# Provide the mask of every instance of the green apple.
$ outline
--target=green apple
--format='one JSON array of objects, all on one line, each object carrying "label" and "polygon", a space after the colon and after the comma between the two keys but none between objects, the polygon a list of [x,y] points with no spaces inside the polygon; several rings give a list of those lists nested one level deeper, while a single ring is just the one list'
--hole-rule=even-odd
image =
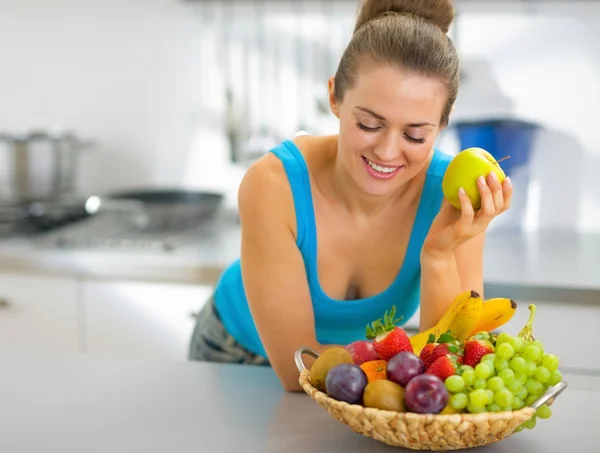
[{"label": "green apple", "polygon": [[464,188],[472,203],[474,210],[480,209],[481,205],[481,199],[477,183],[477,179],[481,176],[487,177],[491,172],[495,172],[498,178],[501,183],[507,178],[498,161],[487,151],[481,148],[475,147],[471,147],[459,152],[451,161],[446,170],[442,183],[442,189],[445,197],[456,209],[461,209],[458,191],[460,187]]}]

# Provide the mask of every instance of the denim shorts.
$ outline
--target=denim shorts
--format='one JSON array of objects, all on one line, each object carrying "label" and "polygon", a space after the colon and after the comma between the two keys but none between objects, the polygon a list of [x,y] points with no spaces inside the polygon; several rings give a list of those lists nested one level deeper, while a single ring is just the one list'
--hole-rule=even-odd
[{"label": "denim shorts", "polygon": [[213,294],[205,304],[197,316],[197,321],[191,337],[188,355],[188,360],[193,361],[202,361],[270,366],[267,359],[246,349],[237,342],[226,330],[219,315],[215,306]]}]

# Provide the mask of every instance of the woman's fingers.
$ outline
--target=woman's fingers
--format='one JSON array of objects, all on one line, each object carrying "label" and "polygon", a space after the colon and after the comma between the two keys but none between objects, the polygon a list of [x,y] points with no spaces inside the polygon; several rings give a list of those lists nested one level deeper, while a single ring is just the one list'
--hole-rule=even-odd
[{"label": "woman's fingers", "polygon": [[509,177],[508,177],[503,181],[502,186],[503,199],[504,199],[503,211],[505,211],[509,209],[511,204],[513,191],[512,188],[512,183]]},{"label": "woman's fingers", "polygon": [[485,177],[480,176],[477,182],[478,188],[481,198],[481,205],[479,219],[486,223],[492,220],[496,212],[495,203],[494,197],[492,193],[492,188],[488,184]]},{"label": "woman's fingers", "polygon": [[458,194],[459,199],[461,204],[461,213],[460,217],[456,223],[454,224],[455,228],[455,233],[459,236],[459,240],[468,235],[470,230],[472,226],[475,215],[474,209],[470,197],[466,193],[464,189],[460,187]]},{"label": "woman's fingers", "polygon": [[502,184],[500,182],[495,172],[492,171],[488,176],[487,180],[489,189],[490,189],[493,201],[494,209],[496,215],[504,211],[504,206],[505,202],[504,197]]}]

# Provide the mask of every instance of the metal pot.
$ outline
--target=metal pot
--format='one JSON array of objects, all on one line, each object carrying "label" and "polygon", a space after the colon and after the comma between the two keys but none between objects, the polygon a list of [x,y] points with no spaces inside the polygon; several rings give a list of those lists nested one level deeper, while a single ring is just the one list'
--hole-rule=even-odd
[{"label": "metal pot", "polygon": [[92,143],[84,143],[71,133],[56,134],[40,131],[36,131],[26,134],[0,134],[0,201],[4,204],[24,204],[52,200],[65,195],[71,194],[74,188],[77,164],[80,150],[89,147]]}]

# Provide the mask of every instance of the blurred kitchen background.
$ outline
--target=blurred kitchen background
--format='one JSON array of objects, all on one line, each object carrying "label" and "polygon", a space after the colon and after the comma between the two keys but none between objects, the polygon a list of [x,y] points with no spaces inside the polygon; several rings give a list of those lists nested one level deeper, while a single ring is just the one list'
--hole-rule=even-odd
[{"label": "blurred kitchen background", "polygon": [[[326,87],[352,31],[358,0],[103,0],[0,0],[0,46],[4,60],[0,74],[0,340],[15,347],[184,360],[195,314],[206,300],[223,267],[239,255],[239,226],[236,213],[237,187],[248,166],[278,142],[300,133],[336,133],[337,123],[327,108]],[[576,333],[578,320],[591,326],[600,321],[600,139],[596,131],[600,110],[600,52],[596,43],[600,33],[600,2],[569,0],[455,0],[457,16],[450,32],[462,59],[462,86],[450,126],[437,145],[451,154],[472,145],[487,148],[498,157],[511,156],[503,165],[515,183],[514,207],[492,225],[486,258],[486,292],[548,302],[546,329],[570,317]],[[590,366],[583,358],[568,365],[576,367]],[[528,315],[524,303],[519,321]]]}]

